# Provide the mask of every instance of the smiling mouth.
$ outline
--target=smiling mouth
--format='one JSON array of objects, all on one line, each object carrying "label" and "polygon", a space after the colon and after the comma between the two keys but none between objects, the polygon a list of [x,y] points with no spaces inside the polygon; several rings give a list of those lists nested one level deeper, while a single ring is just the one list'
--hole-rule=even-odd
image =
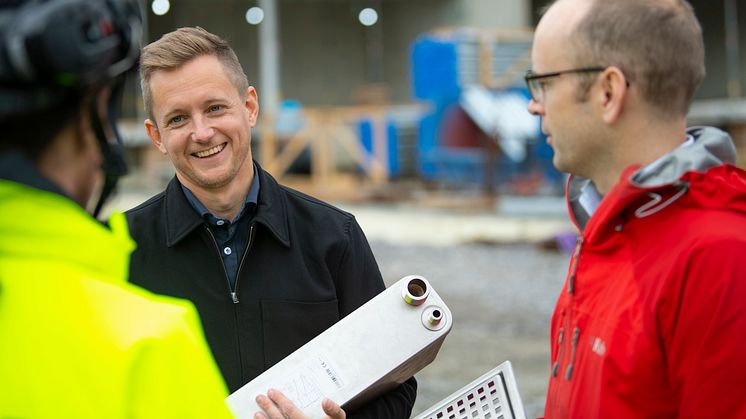
[{"label": "smiling mouth", "polygon": [[209,157],[218,153],[224,149],[226,145],[226,143],[224,143],[209,149],[193,153],[191,154],[194,156],[200,158],[204,158]]}]

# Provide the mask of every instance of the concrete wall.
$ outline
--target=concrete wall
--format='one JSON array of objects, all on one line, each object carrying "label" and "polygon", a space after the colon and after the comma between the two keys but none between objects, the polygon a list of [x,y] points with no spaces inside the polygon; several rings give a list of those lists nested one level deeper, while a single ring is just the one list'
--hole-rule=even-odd
[{"label": "concrete wall", "polygon": [[257,27],[247,23],[245,17],[247,2],[239,0],[223,0],[217,1],[195,0],[171,0],[171,10],[165,16],[156,16],[150,11],[148,18],[148,38],[146,42],[156,40],[163,34],[179,27],[188,26],[200,26],[228,40],[238,56],[251,83],[255,84],[257,80],[259,69],[257,61],[258,51],[257,39],[258,33]]},{"label": "concrete wall", "polygon": [[[706,60],[707,76],[697,94],[697,98],[704,99],[727,97],[727,82],[728,78],[727,67],[727,59],[725,43],[725,13],[723,0],[694,0],[692,4],[702,25],[706,48]],[[737,3],[740,56],[740,72],[741,96],[746,97],[746,2],[738,1]]]},{"label": "concrete wall", "polygon": [[507,28],[524,27],[530,26],[531,22],[531,15],[530,2],[526,0],[459,0],[462,6],[463,14],[463,24],[486,28],[503,27]]},{"label": "concrete wall", "polygon": [[[530,20],[529,0],[278,0],[281,80],[281,97],[297,99],[307,105],[344,105],[358,103],[371,84],[379,94],[383,92],[388,100],[395,103],[411,101],[410,64],[410,46],[418,35],[436,28],[461,26],[525,28]],[[255,3],[240,0],[171,0],[171,10],[166,16],[156,16],[149,12],[149,40],[157,39],[160,35],[177,27],[198,25],[228,39],[239,57],[251,83],[259,87],[257,27],[247,24],[244,17],[247,8]],[[360,24],[357,17],[360,9],[373,5],[379,12],[379,21],[377,25],[367,28]]]},{"label": "concrete wall", "polygon": [[[388,99],[393,102],[409,101],[411,97],[409,48],[418,35],[436,28],[462,26],[524,28],[536,22],[538,9],[549,0],[278,0],[280,41],[281,93],[284,98],[295,98],[309,105],[342,105],[357,103],[366,86],[382,82]],[[255,3],[242,0],[179,0],[171,2],[171,11],[165,16],[149,15],[149,40],[180,26],[199,25],[228,39],[238,54],[251,82],[259,86],[257,27],[247,24],[244,18],[246,8]],[[697,93],[697,99],[725,97],[727,83],[723,0],[691,0],[702,26],[706,45],[707,77]],[[358,24],[357,15],[362,8],[373,5],[379,10],[379,23],[370,29]],[[738,16],[741,50],[746,51],[746,3],[739,1]],[[740,53],[742,94],[746,96],[746,52]]]}]

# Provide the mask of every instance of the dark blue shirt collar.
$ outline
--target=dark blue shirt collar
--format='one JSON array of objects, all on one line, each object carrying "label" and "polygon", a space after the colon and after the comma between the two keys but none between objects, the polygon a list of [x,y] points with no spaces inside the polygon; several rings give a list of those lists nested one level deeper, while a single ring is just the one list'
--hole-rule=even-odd
[{"label": "dark blue shirt collar", "polygon": [[258,177],[256,164],[254,164],[254,176],[249,189],[241,209],[234,220],[226,220],[216,217],[212,214],[209,211],[187,187],[181,184],[182,189],[189,203],[200,216],[205,219],[211,224],[216,225],[223,225],[226,221],[228,222],[235,223],[243,217],[248,207],[252,209],[257,206],[260,187],[260,182]]}]

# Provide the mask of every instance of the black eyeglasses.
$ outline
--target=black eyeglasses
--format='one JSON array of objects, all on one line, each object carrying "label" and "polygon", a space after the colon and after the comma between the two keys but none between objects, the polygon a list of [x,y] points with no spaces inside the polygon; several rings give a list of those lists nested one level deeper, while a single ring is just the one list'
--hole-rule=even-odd
[{"label": "black eyeglasses", "polygon": [[560,76],[564,74],[582,73],[597,72],[604,71],[607,67],[588,67],[584,68],[573,69],[541,74],[534,73],[530,70],[526,72],[524,79],[534,102],[541,102],[543,99],[543,94],[544,92],[542,80],[549,78]]}]

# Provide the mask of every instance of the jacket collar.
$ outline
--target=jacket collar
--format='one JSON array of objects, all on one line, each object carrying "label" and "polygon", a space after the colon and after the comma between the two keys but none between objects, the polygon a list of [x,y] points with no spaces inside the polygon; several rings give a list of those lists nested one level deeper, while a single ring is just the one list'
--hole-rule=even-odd
[{"label": "jacket collar", "polygon": [[687,134],[693,139],[691,144],[677,148],[644,169],[637,170],[631,177],[632,183],[645,188],[667,185],[676,182],[687,172],[691,171],[698,172],[704,172],[713,167],[725,164],[734,164],[736,159],[736,148],[728,134],[716,128],[710,127],[692,127],[687,130]]},{"label": "jacket collar", "polygon": [[192,208],[182,190],[181,184],[175,175],[167,186],[165,193],[165,210],[167,247],[172,247],[205,222],[198,213]]},{"label": "jacket collar", "polygon": [[270,230],[278,241],[280,241],[285,247],[290,247],[289,226],[287,203],[283,187],[267,172],[262,169],[257,162],[255,163],[261,186],[255,218],[256,222],[262,224]]},{"label": "jacket collar", "polygon": [[[290,246],[287,210],[285,198],[280,186],[273,177],[266,172],[255,162],[256,171],[255,176],[259,176],[259,181],[261,186],[256,213],[254,217],[255,222],[264,225],[273,235],[279,241],[286,247]],[[166,226],[167,246],[172,247],[183,239],[205,222],[189,203],[184,194],[178,179],[174,176],[167,186],[165,193]]]},{"label": "jacket collar", "polygon": [[[656,206],[663,208],[687,193],[688,184],[680,179],[688,172],[702,173],[713,167],[733,162],[735,158],[735,148],[728,134],[718,129],[709,127],[691,127],[686,133],[694,138],[693,144],[685,147],[679,147],[661,158],[644,171],[639,165],[631,166],[622,173],[620,180],[604,198],[592,216],[587,213],[579,202],[583,188],[594,187],[590,180],[577,176],[572,176],[568,179],[567,190],[567,201],[571,219],[581,231],[596,231],[598,227],[630,207],[636,208],[635,214],[641,218],[649,214],[657,212]],[[642,197],[644,202],[638,203]]]}]

